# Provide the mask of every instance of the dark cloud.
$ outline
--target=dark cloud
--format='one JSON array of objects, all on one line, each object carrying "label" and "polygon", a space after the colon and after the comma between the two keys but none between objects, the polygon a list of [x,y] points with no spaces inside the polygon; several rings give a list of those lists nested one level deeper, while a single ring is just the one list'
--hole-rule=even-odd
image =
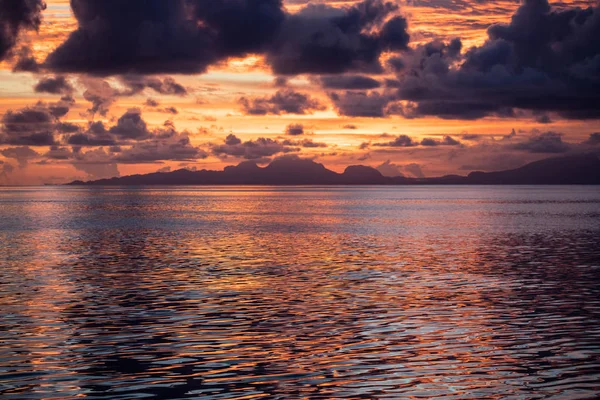
[{"label": "dark cloud", "polygon": [[532,153],[563,153],[569,151],[569,145],[562,140],[562,135],[554,132],[547,132],[532,136],[526,141],[512,145],[511,147],[517,150],[526,151]]},{"label": "dark cloud", "polygon": [[38,158],[41,155],[28,147],[16,147],[14,148],[9,148],[0,150],[0,154],[5,157],[11,159],[15,159],[18,163],[21,168],[27,167],[28,162],[32,159]]},{"label": "dark cloud", "polygon": [[67,148],[66,147],[52,146],[49,151],[45,154],[44,155],[45,158],[53,160],[68,160],[72,158],[73,156],[73,152]]},{"label": "dark cloud", "polygon": [[81,127],[79,125],[67,122],[57,122],[55,126],[55,130],[60,133],[67,134],[72,134],[80,131]]},{"label": "dark cloud", "polygon": [[23,46],[16,52],[15,56],[16,60],[13,66],[13,72],[29,72],[36,73],[40,71],[42,67],[38,63],[29,47]]},{"label": "dark cloud", "polygon": [[171,77],[166,77],[162,79],[155,77],[151,77],[140,75],[133,75],[125,75],[120,77],[121,82],[129,89],[129,92],[123,93],[123,95],[130,95],[142,93],[147,88],[151,89],[160,94],[169,95],[186,96],[188,93],[187,89],[182,85],[178,83]]},{"label": "dark cloud", "polygon": [[278,154],[292,153],[300,150],[297,148],[286,145],[276,140],[265,138],[260,138],[243,142],[234,135],[229,135],[226,139],[224,145],[213,145],[212,150],[213,154],[220,157],[225,157],[230,156],[252,160],[260,159]]},{"label": "dark cloud", "polygon": [[66,141],[68,145],[89,147],[98,146],[112,146],[116,145],[117,141],[113,135],[109,133],[102,122],[92,122],[86,132],[73,134],[67,137]]},{"label": "dark cloud", "polygon": [[545,114],[538,114],[540,115],[536,115],[535,118],[536,122],[543,124],[547,124],[552,123],[552,120],[549,115]]},{"label": "dark cloud", "polygon": [[600,145],[600,132],[595,132],[597,133],[592,133],[587,141],[584,142],[584,144],[593,145],[593,146]]},{"label": "dark cloud", "polygon": [[406,135],[399,135],[393,140],[388,142],[382,143],[378,143],[374,144],[374,146],[383,147],[413,147],[418,146],[418,143],[416,142],[410,137]]},{"label": "dark cloud", "polygon": [[243,111],[247,114],[254,115],[263,115],[272,114],[276,115],[285,114],[307,114],[327,109],[319,100],[313,98],[306,94],[296,92],[290,89],[284,89],[276,92],[273,96],[250,98],[242,97],[239,101]]},{"label": "dark cloud", "polygon": [[162,161],[190,161],[207,158],[209,154],[198,147],[193,146],[190,141],[188,133],[181,133],[166,137],[160,138],[155,138],[151,140],[133,144],[130,148],[121,151],[113,160],[118,163],[152,163]]},{"label": "dark cloud", "polygon": [[481,135],[475,134],[470,134],[466,133],[461,136],[462,140],[471,141],[477,141],[481,139],[482,138]]},{"label": "dark cloud", "polygon": [[232,134],[231,134],[227,136],[225,140],[225,144],[228,146],[236,146],[242,144],[242,140],[240,139],[236,136]]},{"label": "dark cloud", "polygon": [[455,139],[450,136],[443,136],[445,137],[441,140],[429,138],[426,138],[421,141],[421,145],[424,146],[428,147],[443,146],[458,146],[462,144],[459,141]]},{"label": "dark cloud", "polygon": [[157,108],[161,105],[160,104],[157,100],[150,98],[148,98],[144,104],[146,107],[150,107],[156,109],[155,111],[161,112],[164,113],[176,115],[179,114],[179,110],[175,107],[171,106],[162,108]]},{"label": "dark cloud", "polygon": [[119,118],[116,125],[110,128],[109,132],[120,140],[140,140],[148,138],[151,135],[149,131],[146,123],[143,119],[140,110],[136,108],[129,110]]},{"label": "dark cloud", "polygon": [[204,72],[208,66],[226,58],[261,51],[278,29],[285,17],[282,0],[171,0],[167,1],[159,0],[71,0],[72,8],[79,27],[70,37],[49,56],[46,62],[49,67],[60,71],[83,72],[101,75],[131,73],[149,74],[156,73],[195,73]]},{"label": "dark cloud", "polygon": [[40,0],[2,0],[0,3],[0,61],[4,60],[10,53],[17,42],[19,34],[21,30],[37,30],[41,21],[41,13],[46,7],[44,1]]},{"label": "dark cloud", "polygon": [[87,77],[84,77],[79,80],[85,88],[83,95],[85,100],[91,103],[91,107],[88,111],[93,119],[96,114],[104,116],[107,114],[110,108],[120,94],[117,90],[110,86],[110,84],[104,80]]},{"label": "dark cloud", "polygon": [[405,49],[409,41],[404,18],[397,16],[386,21],[386,19],[398,11],[397,3],[378,0],[365,0],[350,7],[337,8],[324,4],[309,4],[296,14],[288,15],[277,34],[273,39],[266,51],[266,59],[276,73],[284,75],[308,74],[337,74],[349,71],[380,71],[379,58],[383,51]]},{"label": "dark cloud", "polygon": [[151,98],[148,98],[145,103],[146,106],[151,107],[157,107],[161,104],[156,100]]},{"label": "dark cloud", "polygon": [[556,112],[564,117],[577,119],[600,118],[600,12],[600,7],[596,6],[584,9],[573,7],[552,8],[546,0],[525,0],[512,17],[510,23],[493,25],[488,30],[488,39],[482,46],[469,49],[464,55],[459,55],[457,45],[432,42],[400,57],[405,66],[399,73],[398,99],[411,102],[400,106],[395,111],[408,117],[435,116],[445,118],[475,119],[491,115],[503,117],[515,117],[515,110],[529,110],[541,116],[549,112]]},{"label": "dark cloud", "polygon": [[285,134],[288,135],[293,136],[297,136],[302,135],[305,133],[303,124],[291,124],[286,127],[286,129]]},{"label": "dark cloud", "polygon": [[399,16],[395,16],[385,23],[380,34],[380,38],[381,46],[386,50],[392,50],[397,51],[402,50],[406,50],[411,37],[408,33],[408,24],[406,18]]},{"label": "dark cloud", "polygon": [[349,91],[342,93],[330,93],[329,95],[335,106],[339,114],[343,116],[358,117],[373,117],[371,118],[384,117],[386,114],[386,108],[390,101],[390,97],[386,94],[381,94],[377,92],[362,92]]},{"label": "dark cloud", "polygon": [[381,86],[380,82],[370,77],[361,75],[342,75],[338,76],[334,75],[324,76],[319,79],[322,87],[327,89],[358,90],[362,90],[375,89]]},{"label": "dark cloud", "polygon": [[98,146],[128,146],[147,141],[168,139],[179,135],[172,122],[168,121],[161,127],[154,129],[150,129],[142,116],[141,109],[133,108],[126,111],[117,121],[115,125],[108,127],[101,121],[93,122],[89,123],[87,128],[67,137],[65,142],[70,145],[77,146],[91,147]]},{"label": "dark cloud", "polygon": [[298,142],[301,147],[306,148],[327,148],[328,146],[326,143],[322,142],[316,142],[311,139],[305,139],[299,142]]},{"label": "dark cloud", "polygon": [[71,108],[75,102],[73,98],[69,96],[64,96],[61,100],[57,102],[49,103],[47,106],[50,112],[54,118],[59,119],[67,115]]},{"label": "dark cloud", "polygon": [[177,108],[170,106],[172,107],[166,107],[161,109],[162,112],[175,115],[179,113],[179,110],[178,112]]},{"label": "dark cloud", "polygon": [[0,129],[0,144],[20,145],[31,146],[48,146],[56,144],[54,135],[57,112],[54,105],[52,106],[43,103],[39,103],[32,107],[27,107],[17,111],[8,110],[2,117],[2,125]]},{"label": "dark cloud", "polygon": [[276,87],[286,87],[288,84],[288,79],[287,77],[279,76],[275,78],[273,84]]},{"label": "dark cloud", "polygon": [[64,76],[51,76],[42,78],[34,87],[34,91],[38,93],[46,93],[55,94],[70,95],[74,91],[73,87]]},{"label": "dark cloud", "polygon": [[282,0],[129,0],[125,2],[118,0],[71,0],[71,5],[79,27],[67,40],[48,56],[45,64],[52,70],[63,72],[80,72],[101,75],[175,73],[203,73],[207,67],[231,57],[239,57],[252,53],[265,55],[274,72],[281,75],[337,73],[354,70],[371,71],[380,69],[379,58],[383,51],[406,49],[409,39],[406,20],[398,15],[398,7],[393,1],[365,0],[354,5],[338,8],[323,4],[309,4],[296,14],[286,13]]},{"label": "dark cloud", "polygon": [[507,140],[511,140],[518,136],[516,130],[514,129],[512,129],[510,133],[507,135],[502,136],[502,140],[507,141]]}]

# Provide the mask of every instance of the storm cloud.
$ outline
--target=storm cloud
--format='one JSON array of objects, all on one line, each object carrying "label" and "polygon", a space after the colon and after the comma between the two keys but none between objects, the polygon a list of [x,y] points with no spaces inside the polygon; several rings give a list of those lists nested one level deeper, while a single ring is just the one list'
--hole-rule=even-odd
[{"label": "storm cloud", "polygon": [[2,0],[0,3],[0,62],[6,58],[17,43],[18,37],[22,30],[37,30],[41,22],[41,13],[46,7],[45,1],[40,0]]},{"label": "storm cloud", "polygon": [[406,20],[398,14],[398,7],[395,2],[379,0],[365,0],[352,6],[334,7],[324,4],[309,4],[295,14],[286,13],[282,0],[127,0],[71,0],[71,6],[79,28],[71,33],[68,39],[48,56],[45,65],[52,70],[63,72],[79,72],[101,75],[176,73],[203,73],[210,66],[232,57],[241,57],[248,54],[263,54],[275,73],[282,75],[339,73],[354,70],[380,70],[379,58],[383,51],[406,49],[409,41]]},{"label": "storm cloud", "polygon": [[39,103],[34,106],[14,111],[10,110],[3,115],[0,128],[0,144],[35,146],[49,146],[57,143],[54,134],[57,115],[64,113],[61,106],[56,104],[52,105],[48,105],[43,103]]},{"label": "storm cloud", "polygon": [[488,39],[481,47],[473,47],[461,55],[458,39],[447,44],[434,41],[400,57],[403,67],[398,71],[398,99],[410,102],[397,106],[398,113],[408,117],[436,116],[444,118],[475,119],[491,115],[503,117],[515,117],[515,110],[530,110],[538,118],[548,112],[555,112],[566,118],[583,119],[600,117],[600,23],[600,7],[552,9],[547,0],[525,0],[512,17],[510,23],[492,25],[488,30]]}]

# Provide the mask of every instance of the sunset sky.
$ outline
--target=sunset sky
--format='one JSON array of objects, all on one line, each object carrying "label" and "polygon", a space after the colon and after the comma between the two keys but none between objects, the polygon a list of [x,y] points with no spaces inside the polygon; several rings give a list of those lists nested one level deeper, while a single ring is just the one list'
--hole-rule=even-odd
[{"label": "sunset sky", "polygon": [[0,1],[0,184],[47,184],[180,169],[218,169],[250,159],[262,165],[277,157],[294,155],[315,160],[336,171],[359,164],[377,167],[383,174],[417,177],[509,169],[544,157],[600,150],[600,5],[594,1],[566,1],[554,3],[541,0],[512,1],[460,0],[357,1],[253,0],[45,0]]}]

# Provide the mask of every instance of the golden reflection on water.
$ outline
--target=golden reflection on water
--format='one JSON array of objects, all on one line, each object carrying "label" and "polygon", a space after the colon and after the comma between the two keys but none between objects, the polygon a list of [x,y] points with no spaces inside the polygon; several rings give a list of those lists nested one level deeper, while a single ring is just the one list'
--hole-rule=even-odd
[{"label": "golden reflection on water", "polygon": [[316,188],[40,189],[0,191],[0,265],[0,396],[9,399],[84,398],[96,399],[257,398],[464,398],[481,399],[592,398],[600,394],[600,250],[596,244],[600,226],[600,193],[595,188]]}]

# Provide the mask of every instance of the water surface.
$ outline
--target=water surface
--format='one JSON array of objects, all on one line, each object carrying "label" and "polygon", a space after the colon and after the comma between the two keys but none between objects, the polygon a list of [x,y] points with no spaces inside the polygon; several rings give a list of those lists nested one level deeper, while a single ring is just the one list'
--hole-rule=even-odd
[{"label": "water surface", "polygon": [[600,188],[590,187],[431,187],[145,188],[0,188],[0,397],[4,399],[184,399],[324,398],[429,399],[591,399],[600,397]]}]

